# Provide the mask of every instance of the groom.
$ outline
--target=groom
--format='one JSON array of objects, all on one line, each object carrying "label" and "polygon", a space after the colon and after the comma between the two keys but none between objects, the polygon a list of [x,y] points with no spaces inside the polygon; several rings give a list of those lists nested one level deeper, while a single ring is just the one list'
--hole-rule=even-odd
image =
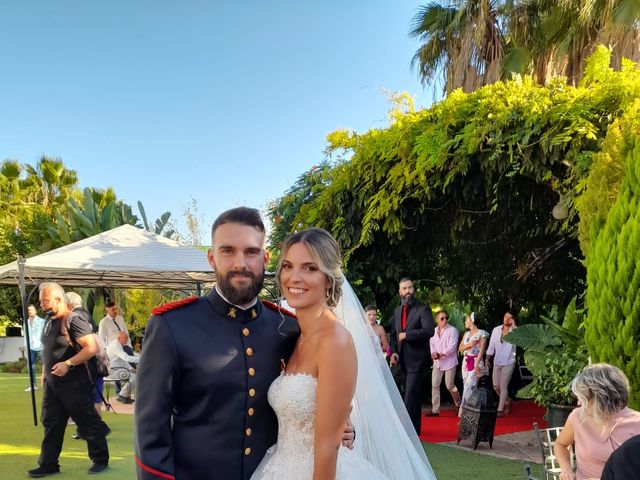
[{"label": "groom", "polygon": [[265,229],[258,210],[240,206],[222,213],[212,225],[212,245],[207,254],[208,261],[216,275],[217,285],[206,297],[192,297],[155,308],[147,327],[137,378],[135,457],[139,479],[218,480],[249,480],[267,450],[277,440],[277,419],[267,400],[267,391],[293,350],[300,331],[291,313],[257,297],[262,288],[268,254],[264,249]]}]

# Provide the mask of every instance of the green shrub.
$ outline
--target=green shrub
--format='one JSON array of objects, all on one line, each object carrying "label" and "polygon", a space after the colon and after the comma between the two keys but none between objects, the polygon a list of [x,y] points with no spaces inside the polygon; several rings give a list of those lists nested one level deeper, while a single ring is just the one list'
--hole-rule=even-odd
[{"label": "green shrub", "polygon": [[[27,363],[26,362],[26,358],[21,358],[15,362],[11,362],[0,364],[0,372],[7,373],[28,373]],[[41,371],[37,368],[36,366],[36,371]]]},{"label": "green shrub", "polygon": [[544,324],[532,324],[522,325],[507,335],[505,340],[525,350],[525,362],[533,377],[532,382],[518,392],[518,396],[524,398],[531,398],[538,404],[542,406],[548,406],[552,404],[567,405],[576,405],[576,399],[571,390],[571,382],[576,375],[588,362],[587,353],[580,326],[585,310],[576,308],[576,298],[573,298],[564,313],[564,317],[560,318],[557,307],[553,308],[548,318],[544,315],[540,317]]}]

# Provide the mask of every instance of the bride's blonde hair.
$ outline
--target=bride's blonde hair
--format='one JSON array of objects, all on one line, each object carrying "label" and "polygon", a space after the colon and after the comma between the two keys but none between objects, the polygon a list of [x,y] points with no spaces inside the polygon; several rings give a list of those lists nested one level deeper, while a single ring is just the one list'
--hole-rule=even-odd
[{"label": "bride's blonde hair", "polygon": [[326,304],[333,309],[337,304],[342,294],[342,287],[343,279],[341,267],[341,254],[340,249],[336,241],[329,232],[320,228],[313,227],[290,235],[285,241],[281,253],[276,272],[276,280],[281,291],[280,276],[282,268],[282,264],[288,250],[293,244],[302,243],[308,247],[317,263],[319,268],[326,276],[330,284],[327,294]]}]

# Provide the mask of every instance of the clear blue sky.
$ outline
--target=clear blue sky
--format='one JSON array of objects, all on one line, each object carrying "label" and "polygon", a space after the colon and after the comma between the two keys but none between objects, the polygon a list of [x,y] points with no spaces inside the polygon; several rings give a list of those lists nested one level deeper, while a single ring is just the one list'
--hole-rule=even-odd
[{"label": "clear blue sky", "polygon": [[326,134],[340,127],[361,131],[386,125],[389,106],[381,90],[407,91],[415,96],[417,107],[430,105],[432,90],[422,88],[409,63],[419,44],[407,36],[412,18],[422,2],[397,0],[325,1],[112,0],[108,1],[64,0],[0,0],[0,158],[34,164],[44,154],[62,158],[67,167],[77,170],[81,186],[114,187],[117,196],[133,206],[141,199],[151,220],[168,209],[181,227],[183,207],[193,198],[204,216],[205,230],[222,210],[244,204],[263,209],[269,201],[282,195],[302,173],[322,160]]}]

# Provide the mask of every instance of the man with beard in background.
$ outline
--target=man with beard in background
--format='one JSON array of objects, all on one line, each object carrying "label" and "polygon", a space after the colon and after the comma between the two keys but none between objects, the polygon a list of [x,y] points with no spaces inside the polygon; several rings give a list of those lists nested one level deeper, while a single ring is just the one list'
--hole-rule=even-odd
[{"label": "man with beard in background", "polygon": [[419,436],[421,429],[421,407],[423,379],[430,364],[429,340],[433,336],[435,328],[432,311],[430,307],[417,301],[414,296],[415,292],[412,280],[406,277],[399,281],[399,293],[401,304],[395,308],[393,318],[390,319],[390,329],[391,365],[399,364],[402,372],[401,390],[406,408]]},{"label": "man with beard in background", "polygon": [[[212,225],[212,245],[207,254],[208,261],[215,273],[217,284],[207,296],[184,299],[155,309],[147,327],[137,375],[136,428],[136,459],[138,479],[221,480],[248,480],[269,447],[277,442],[277,419],[267,400],[267,391],[293,350],[299,334],[297,322],[291,314],[269,302],[258,300],[269,255],[265,249],[265,229],[258,210],[240,206],[222,213]],[[352,427],[345,437],[352,444]]]}]

